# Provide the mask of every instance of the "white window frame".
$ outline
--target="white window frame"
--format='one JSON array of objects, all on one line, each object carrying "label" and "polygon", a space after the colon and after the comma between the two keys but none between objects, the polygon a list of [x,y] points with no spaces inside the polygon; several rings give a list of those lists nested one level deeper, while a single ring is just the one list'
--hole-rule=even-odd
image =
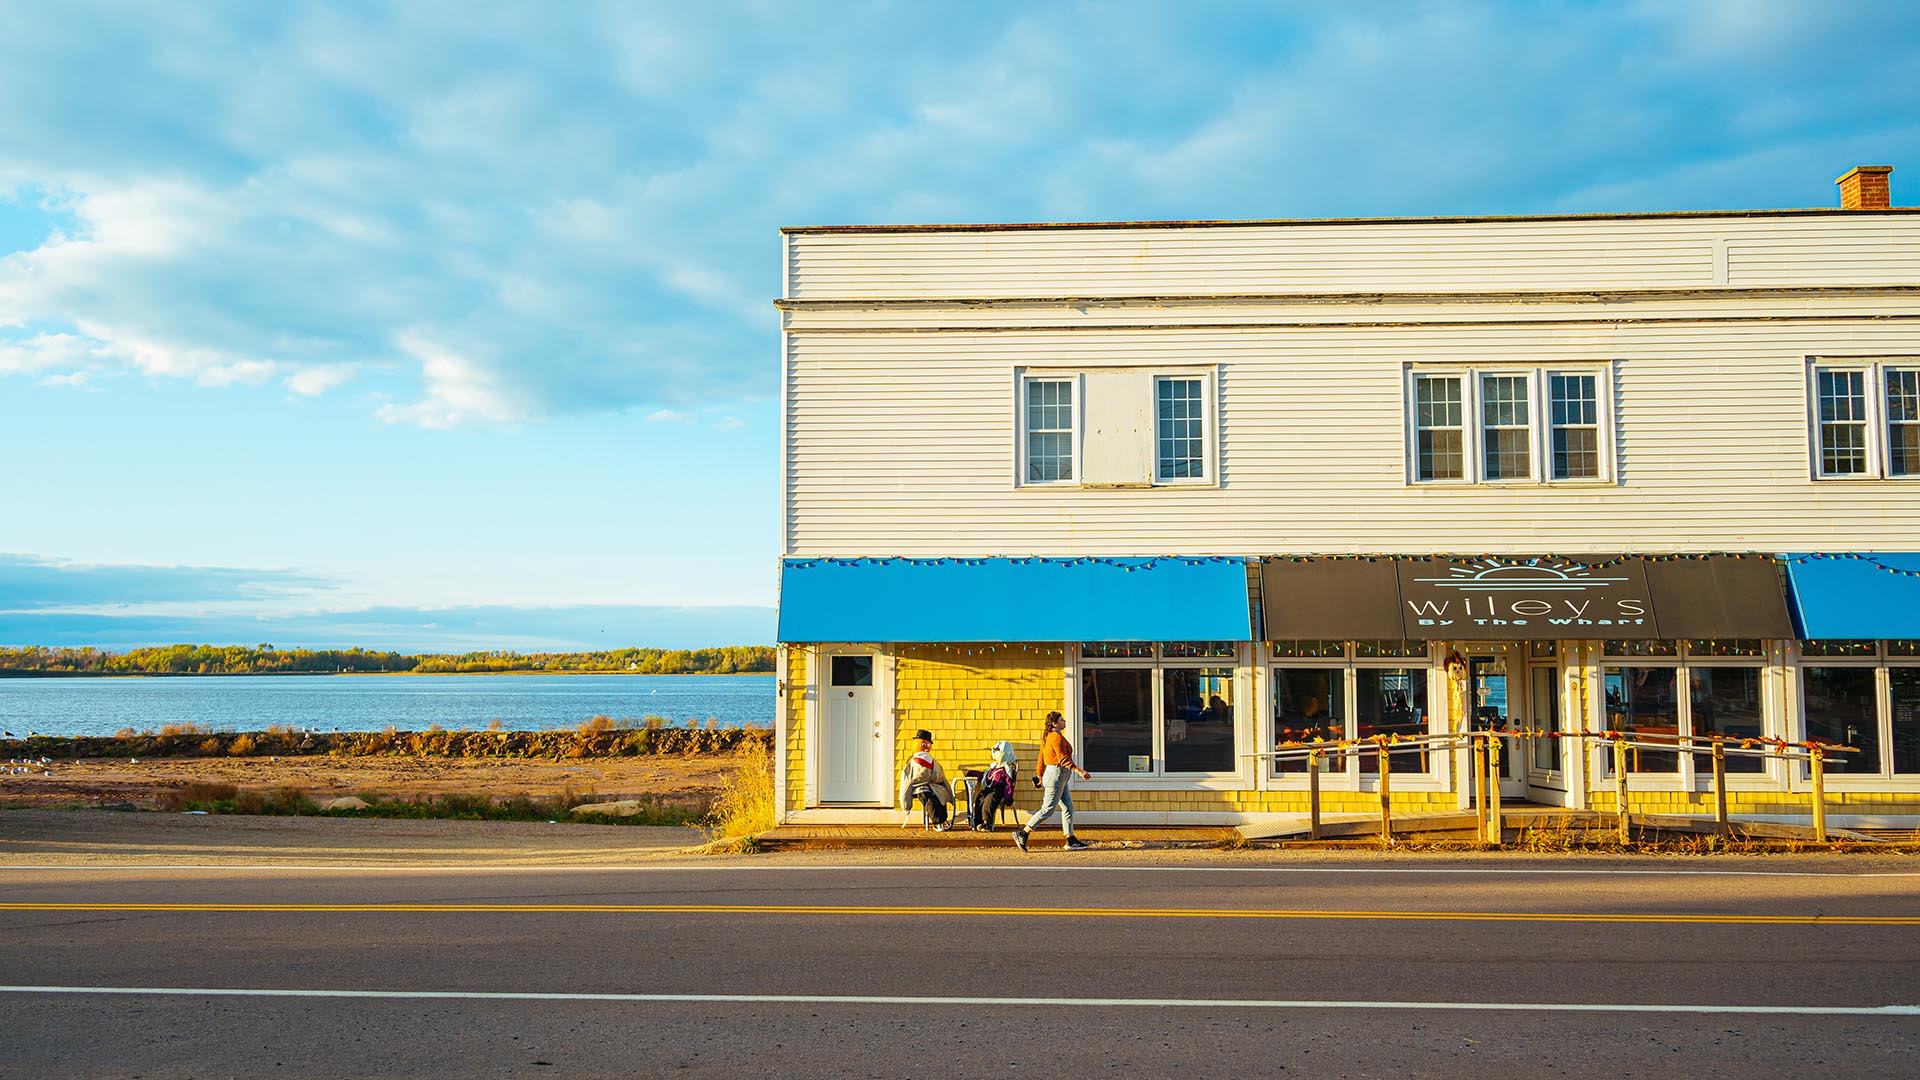
[{"label": "white window frame", "polygon": [[[1920,481],[1920,471],[1896,475],[1892,471],[1892,453],[1886,399],[1889,371],[1920,371],[1920,356],[1856,357],[1832,356],[1809,356],[1807,360],[1805,386],[1807,397],[1807,431],[1810,477],[1816,481],[1837,482],[1879,481],[1910,482]],[[1827,473],[1821,455],[1820,373],[1850,371],[1862,373],[1865,402],[1865,471],[1858,473]]]},{"label": "white window frame", "polygon": [[[1168,370],[1151,372],[1150,384],[1152,401],[1153,481],[1155,486],[1214,486],[1218,452],[1215,432],[1215,385],[1211,369],[1201,370]],[[1169,477],[1161,473],[1159,395],[1161,382],[1174,380],[1199,382],[1201,469],[1199,475],[1188,477]]]},{"label": "white window frame", "polygon": [[[1146,376],[1152,462],[1150,487],[1158,488],[1217,487],[1222,453],[1218,436],[1218,366],[1085,368],[1016,367],[1013,371],[1014,488],[1084,488],[1086,375],[1095,372],[1129,372]],[[1071,480],[1033,481],[1028,479],[1028,430],[1026,426],[1027,387],[1033,382],[1069,382],[1072,386],[1072,426],[1073,467]],[[1164,478],[1160,473],[1158,401],[1158,386],[1165,379],[1199,380],[1201,384],[1201,476]]]},{"label": "white window frame", "polygon": [[[1246,662],[1246,643],[1236,643],[1232,658],[1167,657],[1166,642],[1139,642],[1153,645],[1152,657],[1086,657],[1083,647],[1075,647],[1069,673],[1071,710],[1070,739],[1084,763],[1087,745],[1084,732],[1083,671],[1098,669],[1148,669],[1151,673],[1153,729],[1151,747],[1153,771],[1146,773],[1095,771],[1084,786],[1091,790],[1133,790],[1171,787],[1204,790],[1244,790],[1252,786],[1249,771],[1247,742],[1251,728],[1247,704],[1254,689]],[[1228,771],[1200,772],[1168,772],[1165,767],[1166,720],[1164,672],[1181,668],[1225,668],[1231,670],[1234,695],[1234,766]]]},{"label": "white window frame", "polygon": [[[1561,364],[1515,365],[1508,364],[1478,365],[1427,363],[1408,364],[1404,372],[1403,389],[1405,477],[1409,487],[1587,487],[1612,485],[1615,481],[1615,429],[1613,405],[1614,368],[1610,363],[1578,362]],[[1553,375],[1593,376],[1595,383],[1597,476],[1558,479],[1552,478],[1552,417],[1548,393]],[[1424,377],[1459,378],[1462,387],[1463,475],[1456,479],[1423,479],[1419,477],[1416,381]],[[1482,399],[1482,378],[1523,376],[1528,383],[1529,476],[1522,478],[1488,478],[1485,467],[1485,420]]]},{"label": "white window frame", "polygon": [[[1278,671],[1289,669],[1339,669],[1343,681],[1345,738],[1352,738],[1358,724],[1358,671],[1365,669],[1422,669],[1427,673],[1427,734],[1444,734],[1448,721],[1444,713],[1449,684],[1445,668],[1436,661],[1442,652],[1437,643],[1428,643],[1425,655],[1406,657],[1357,657],[1355,641],[1346,641],[1341,656],[1311,657],[1276,656],[1270,643],[1261,644],[1261,666],[1267,674],[1259,707],[1262,715],[1260,735],[1263,750],[1269,750],[1278,742],[1276,727],[1278,720],[1273,701]],[[1451,753],[1434,747],[1428,753],[1428,770],[1417,772],[1401,764],[1409,759],[1404,753],[1391,764],[1393,788],[1410,791],[1439,791],[1447,789],[1444,775]],[[1378,773],[1362,773],[1358,753],[1350,750],[1342,753],[1342,768],[1321,773],[1321,789],[1343,791],[1378,791]],[[1304,790],[1310,785],[1306,771],[1282,772],[1273,758],[1260,759],[1259,778],[1263,790]]]},{"label": "white window frame", "polygon": [[[1877,741],[1881,749],[1881,758],[1875,771],[1826,772],[1824,785],[1831,790],[1920,791],[1920,773],[1895,773],[1894,768],[1891,669],[1920,667],[1920,656],[1891,655],[1887,640],[1876,640],[1874,656],[1832,656],[1804,655],[1798,641],[1793,643],[1790,664],[1794,683],[1789,698],[1793,716],[1791,741],[1804,741],[1808,738],[1805,701],[1806,683],[1801,673],[1805,668],[1865,668],[1874,672]],[[1796,761],[1792,771],[1793,790],[1811,790],[1810,765]]]},{"label": "white window frame", "polygon": [[[1082,413],[1084,401],[1084,382],[1078,371],[1029,369],[1016,372],[1015,389],[1015,418],[1016,464],[1015,487],[1066,488],[1079,486],[1084,462]],[[1029,463],[1028,394],[1031,386],[1037,383],[1065,383],[1071,392],[1069,440],[1072,456],[1071,476],[1057,480],[1039,481],[1029,479]]]}]

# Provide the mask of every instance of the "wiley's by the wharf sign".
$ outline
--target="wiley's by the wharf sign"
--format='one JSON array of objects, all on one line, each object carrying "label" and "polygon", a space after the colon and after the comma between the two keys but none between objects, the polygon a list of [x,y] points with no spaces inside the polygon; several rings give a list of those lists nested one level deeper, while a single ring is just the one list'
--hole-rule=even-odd
[{"label": "wiley's by the wharf sign", "polygon": [[1526,639],[1564,637],[1648,638],[1657,636],[1645,564],[1642,559],[1599,556],[1585,558],[1488,556],[1461,560],[1396,560],[1401,621],[1406,638],[1462,637]]},{"label": "wiley's by the wharf sign", "polygon": [[1777,564],[1765,555],[1705,554],[1698,555],[1556,556],[1496,555],[1459,558],[1411,555],[1347,556],[1270,556],[1261,560],[1261,616],[1268,639],[1424,640],[1633,639],[1696,637],[1786,638],[1795,635]]}]

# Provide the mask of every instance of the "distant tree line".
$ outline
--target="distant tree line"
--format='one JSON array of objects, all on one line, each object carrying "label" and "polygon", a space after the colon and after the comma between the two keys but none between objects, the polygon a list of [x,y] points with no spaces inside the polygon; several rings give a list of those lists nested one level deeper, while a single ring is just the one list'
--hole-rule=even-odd
[{"label": "distant tree line", "polygon": [[278,649],[271,645],[227,646],[179,644],[114,652],[90,648],[0,647],[0,674],[199,675],[302,673],[460,673],[551,672],[663,674],[720,674],[774,671],[774,650],[768,646],[727,646],[689,650],[630,648],[595,652],[535,653],[492,651],[457,654],[406,654],[359,649]]}]

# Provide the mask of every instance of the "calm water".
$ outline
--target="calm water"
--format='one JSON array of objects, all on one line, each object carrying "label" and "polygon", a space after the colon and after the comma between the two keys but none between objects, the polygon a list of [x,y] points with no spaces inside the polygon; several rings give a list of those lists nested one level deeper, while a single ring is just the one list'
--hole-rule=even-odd
[{"label": "calm water", "polygon": [[775,705],[773,674],[720,676],[564,675],[336,676],[201,676],[154,678],[0,678],[0,725],[14,734],[109,735],[122,728],[155,729],[169,723],[198,723],[217,730],[258,730],[277,724],[320,730],[423,730],[436,723],[444,728],[482,728],[496,718],[508,729],[537,730],[569,727],[600,713],[617,718],[662,717],[674,723],[714,718],[723,726],[772,723]]}]

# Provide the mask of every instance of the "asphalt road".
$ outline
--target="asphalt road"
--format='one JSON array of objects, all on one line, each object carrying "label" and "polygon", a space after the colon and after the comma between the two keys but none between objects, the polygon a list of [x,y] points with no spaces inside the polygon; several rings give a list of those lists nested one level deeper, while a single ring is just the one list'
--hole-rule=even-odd
[{"label": "asphalt road", "polygon": [[1542,1076],[1909,1076],[1920,1056],[1920,867],[1854,871],[1845,861],[1761,860],[1594,864],[1452,861],[1151,867],[1141,863],[917,867],[752,860],[589,870],[0,868],[0,1075],[41,1077],[546,1076]]}]

